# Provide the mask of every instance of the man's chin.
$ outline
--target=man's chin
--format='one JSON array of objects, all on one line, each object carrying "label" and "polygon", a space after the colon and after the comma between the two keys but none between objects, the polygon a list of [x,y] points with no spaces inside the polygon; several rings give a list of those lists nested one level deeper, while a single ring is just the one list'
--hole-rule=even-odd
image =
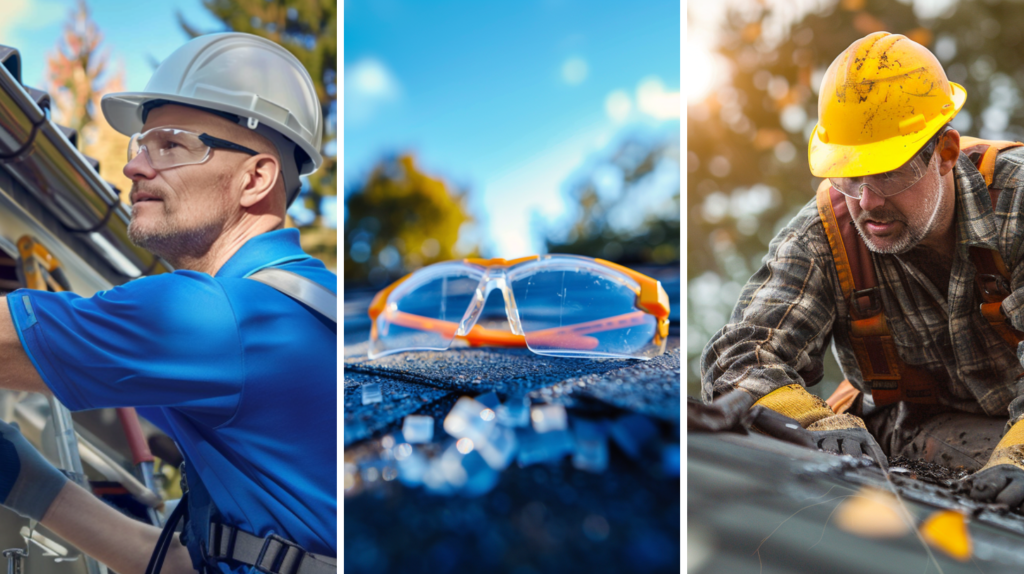
[{"label": "man's chin", "polygon": [[896,233],[889,233],[883,236],[879,236],[867,231],[860,225],[856,225],[857,230],[866,244],[870,251],[883,254],[899,254],[910,250],[914,245],[905,228]]}]

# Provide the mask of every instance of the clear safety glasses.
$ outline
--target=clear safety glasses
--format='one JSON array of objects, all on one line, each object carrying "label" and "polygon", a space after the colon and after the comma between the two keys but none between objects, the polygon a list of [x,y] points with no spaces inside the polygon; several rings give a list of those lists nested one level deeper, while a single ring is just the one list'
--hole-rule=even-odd
[{"label": "clear safety glasses", "polygon": [[[487,345],[526,347],[537,354],[564,357],[649,359],[664,353],[668,332],[669,300],[666,292],[658,281],[627,268],[603,260],[571,255],[544,255],[508,261],[471,259],[438,263],[416,271],[376,294],[368,310],[372,323],[368,356],[372,358],[409,350],[447,350],[457,338],[472,346]],[[504,298],[504,314],[511,332],[479,324],[488,296],[497,288]]]},{"label": "clear safety glasses", "polygon": [[252,155],[257,155],[259,152],[232,142],[214,137],[204,133],[200,134],[175,128],[155,128],[145,132],[137,133],[130,138],[128,149],[128,161],[131,161],[145,149],[150,164],[154,169],[161,170],[185,165],[200,164],[208,159],[213,148],[220,148],[243,152]]},{"label": "clear safety glasses", "polygon": [[[892,197],[908,189],[918,182],[925,174],[933,158],[938,154],[933,151],[927,161],[919,150],[907,163],[897,169],[879,174],[860,177],[842,178],[829,178],[830,185],[845,195],[854,199],[861,199],[863,188],[869,188],[873,194],[882,197]],[[939,144],[935,146],[937,150]]]}]

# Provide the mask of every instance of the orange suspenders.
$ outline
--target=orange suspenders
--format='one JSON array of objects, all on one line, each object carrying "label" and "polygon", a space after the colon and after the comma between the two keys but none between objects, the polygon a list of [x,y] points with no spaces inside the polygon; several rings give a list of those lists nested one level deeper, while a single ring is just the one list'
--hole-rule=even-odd
[{"label": "orange suspenders", "polygon": [[[857,232],[842,195],[825,180],[817,190],[817,206],[829,243],[843,295],[849,304],[851,323],[850,340],[865,383],[870,386],[876,407],[901,401],[929,404],[938,402],[933,382],[927,372],[903,362],[898,355],[884,316],[880,290],[869,250]],[[983,297],[982,314],[1007,343],[1015,347],[1024,338],[1024,334],[1011,328],[1000,309],[1001,302],[1010,293],[1009,274],[997,250],[971,247],[971,258],[977,270],[976,283]],[[1000,191],[992,188],[996,155],[1003,150],[1024,145],[1018,142],[990,141],[961,137],[961,150],[975,163],[988,185],[994,208]]]}]

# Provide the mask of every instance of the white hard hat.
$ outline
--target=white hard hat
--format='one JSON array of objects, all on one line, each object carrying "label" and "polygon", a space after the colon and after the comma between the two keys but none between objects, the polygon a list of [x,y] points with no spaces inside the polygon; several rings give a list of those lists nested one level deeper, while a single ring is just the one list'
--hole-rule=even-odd
[{"label": "white hard hat", "polygon": [[230,118],[270,139],[280,152],[289,205],[297,194],[299,186],[298,174],[307,175],[319,168],[323,161],[320,151],[323,132],[323,119],[320,103],[311,77],[299,60],[283,47],[269,40],[250,34],[232,32],[205,35],[193,39],[176,50],[161,63],[142,92],[125,92],[105,95],[101,101],[102,111],[109,124],[120,133],[130,136],[141,131],[148,111],[157,105],[172,103],[201,108]]}]

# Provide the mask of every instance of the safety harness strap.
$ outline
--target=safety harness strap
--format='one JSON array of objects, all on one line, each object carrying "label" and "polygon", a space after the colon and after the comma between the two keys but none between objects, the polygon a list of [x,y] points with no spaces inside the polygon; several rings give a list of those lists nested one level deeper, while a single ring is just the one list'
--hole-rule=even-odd
[{"label": "safety harness strap", "polygon": [[208,558],[217,561],[232,561],[254,567],[257,571],[269,574],[337,574],[337,559],[307,552],[297,545],[277,535],[272,535],[261,538],[229,525],[211,522],[209,534],[210,545]]},{"label": "safety harness strap", "polygon": [[[875,405],[880,406],[900,401],[928,404],[936,404],[937,396],[932,377],[925,371],[903,362],[899,356],[885,320],[880,291],[870,252],[857,232],[843,195],[832,187],[826,178],[817,190],[817,206],[830,246],[843,295],[848,302],[851,319],[850,339],[864,382],[870,386]],[[1011,328],[1001,310],[1001,303],[1010,293],[1009,273],[998,251],[971,246],[970,255],[977,271],[975,279],[983,298],[981,313],[1000,336],[1014,348],[1024,339],[1024,333]],[[994,210],[1001,190],[993,188],[996,156],[1002,150],[1023,146],[1020,142],[992,141],[961,137],[961,149],[977,167],[988,187]]]},{"label": "safety harness strap", "polygon": [[260,270],[247,277],[265,284],[306,305],[332,321],[337,322],[337,295],[319,284],[307,278],[292,272],[278,268],[271,267]]}]

